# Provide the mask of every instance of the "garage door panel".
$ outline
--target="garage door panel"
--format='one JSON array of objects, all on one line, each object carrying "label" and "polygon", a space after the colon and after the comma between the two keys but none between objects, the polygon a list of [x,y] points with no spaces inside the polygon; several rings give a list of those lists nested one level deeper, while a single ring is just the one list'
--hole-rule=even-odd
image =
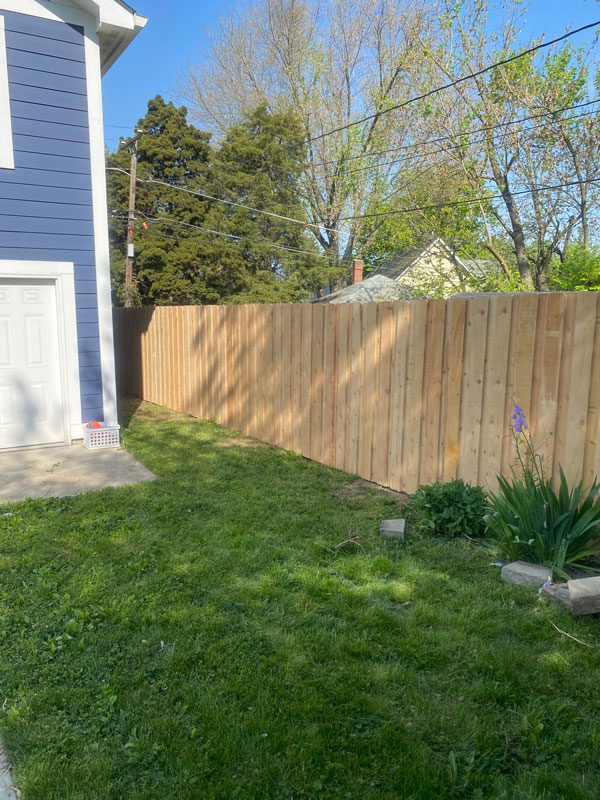
[{"label": "garage door panel", "polygon": [[50,406],[50,401],[47,383],[30,383],[28,389],[28,395],[31,405],[31,412],[34,424],[41,424],[45,425],[50,423],[50,418],[49,414]]},{"label": "garage door panel", "polygon": [[6,316],[0,316],[0,368],[9,369],[14,369],[13,339],[12,328],[12,321],[10,317]]},{"label": "garage door panel", "polygon": [[29,288],[21,287],[21,300],[24,305],[43,305],[44,300],[43,295],[43,291],[41,287],[33,288]]},{"label": "garage door panel", "polygon": [[0,429],[5,428],[9,428],[18,424],[16,416],[16,411],[17,405],[15,396],[16,392],[14,386],[4,386],[0,385]]},{"label": "garage door panel", "polygon": [[37,368],[43,368],[47,366],[44,315],[32,315],[26,314],[24,318],[25,346],[26,356],[26,367],[30,369]]}]

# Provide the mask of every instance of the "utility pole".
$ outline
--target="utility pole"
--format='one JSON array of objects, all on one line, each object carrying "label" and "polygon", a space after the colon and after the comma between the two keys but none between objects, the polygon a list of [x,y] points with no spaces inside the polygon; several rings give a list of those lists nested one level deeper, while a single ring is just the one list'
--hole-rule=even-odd
[{"label": "utility pole", "polygon": [[129,198],[127,242],[127,247],[125,263],[125,283],[124,287],[125,291],[124,303],[125,307],[131,307],[132,305],[134,290],[134,279],[133,275],[135,254],[134,244],[135,228],[135,211],[136,201],[138,140],[145,131],[139,130],[133,138],[121,144],[121,148],[131,147],[130,185]]}]

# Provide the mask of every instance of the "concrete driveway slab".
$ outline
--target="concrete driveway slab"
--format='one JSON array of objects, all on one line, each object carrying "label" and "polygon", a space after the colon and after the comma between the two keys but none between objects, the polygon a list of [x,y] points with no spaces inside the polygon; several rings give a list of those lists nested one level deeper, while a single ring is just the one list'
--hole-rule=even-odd
[{"label": "concrete driveway slab", "polygon": [[0,800],[18,800],[19,795],[16,790],[13,784],[10,767],[5,754],[1,742],[0,745]]},{"label": "concrete driveway slab", "polygon": [[80,442],[74,445],[5,452],[0,454],[0,503],[38,498],[74,496],[85,492],[146,482],[154,480],[155,476],[124,449],[89,451]]}]

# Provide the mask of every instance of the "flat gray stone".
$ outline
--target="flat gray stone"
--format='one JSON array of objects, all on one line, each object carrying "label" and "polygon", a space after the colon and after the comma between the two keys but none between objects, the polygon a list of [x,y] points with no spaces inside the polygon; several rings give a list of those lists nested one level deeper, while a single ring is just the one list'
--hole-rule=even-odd
[{"label": "flat gray stone", "polygon": [[404,539],[405,525],[405,519],[391,519],[389,520],[383,520],[380,525],[380,533],[384,536],[388,538]]},{"label": "flat gray stone", "polygon": [[17,792],[13,783],[10,767],[1,743],[0,744],[0,800],[17,800],[20,795]]},{"label": "flat gray stone", "polygon": [[518,585],[536,588],[540,588],[551,579],[550,571],[548,567],[543,566],[521,561],[517,561],[506,565],[502,569],[501,576],[504,581],[510,582]]},{"label": "flat gray stone", "polygon": [[155,480],[155,476],[124,449],[88,450],[79,442],[69,446],[64,446],[1,452],[0,457],[0,503],[36,498],[74,496],[85,492]]},{"label": "flat gray stone", "polygon": [[561,583],[559,584],[552,584],[542,588],[542,595],[564,607],[570,611],[571,609],[571,599],[567,583]]},{"label": "flat gray stone", "polygon": [[600,613],[600,576],[585,578],[568,581],[568,588],[570,596],[571,606],[571,611],[573,615],[583,615]]}]

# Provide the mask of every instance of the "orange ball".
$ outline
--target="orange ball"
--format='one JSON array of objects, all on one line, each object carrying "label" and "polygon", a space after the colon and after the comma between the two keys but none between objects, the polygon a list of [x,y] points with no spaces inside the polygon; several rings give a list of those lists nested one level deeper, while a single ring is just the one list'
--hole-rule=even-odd
[{"label": "orange ball", "polygon": [[95,429],[93,430],[101,429],[102,426],[100,422],[96,421],[89,421],[86,425],[87,430],[88,429]]}]

